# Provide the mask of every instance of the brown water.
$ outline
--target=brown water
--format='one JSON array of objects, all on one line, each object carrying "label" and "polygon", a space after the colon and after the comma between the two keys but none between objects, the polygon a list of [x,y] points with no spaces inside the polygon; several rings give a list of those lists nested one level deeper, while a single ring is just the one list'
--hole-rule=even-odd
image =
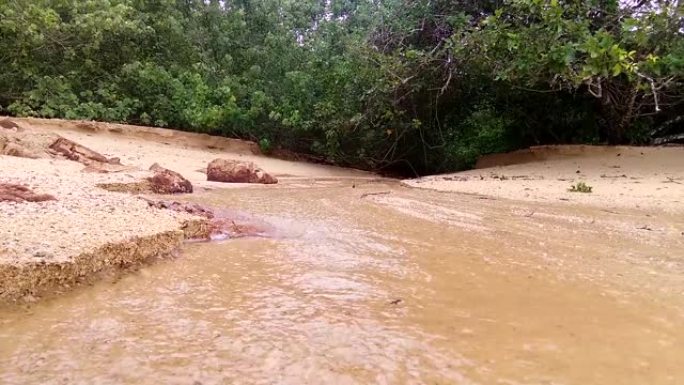
[{"label": "brown water", "polygon": [[[212,205],[247,211],[275,226],[275,237],[187,245],[179,257],[152,265],[115,282],[103,282],[26,308],[6,311],[0,315],[0,384],[590,384],[684,384],[684,239],[682,218],[626,212],[617,214],[596,209],[535,205],[378,185],[352,187],[331,182],[309,188],[291,187],[210,192],[195,199]],[[637,230],[646,222],[653,231]]]}]

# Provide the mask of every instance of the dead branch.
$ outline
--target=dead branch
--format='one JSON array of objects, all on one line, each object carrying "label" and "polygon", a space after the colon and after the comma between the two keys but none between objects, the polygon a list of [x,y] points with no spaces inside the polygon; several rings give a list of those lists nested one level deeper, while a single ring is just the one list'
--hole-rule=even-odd
[{"label": "dead branch", "polygon": [[661,112],[658,99],[658,95],[657,93],[654,79],[639,72],[636,72],[637,75],[642,78],[647,80],[650,84],[655,103],[655,111],[657,112]]}]

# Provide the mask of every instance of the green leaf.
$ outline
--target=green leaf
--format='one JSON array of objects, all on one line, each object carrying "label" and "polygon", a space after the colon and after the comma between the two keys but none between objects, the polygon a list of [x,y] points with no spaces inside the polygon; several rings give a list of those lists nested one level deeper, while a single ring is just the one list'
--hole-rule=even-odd
[{"label": "green leaf", "polygon": [[612,75],[615,77],[619,75],[622,71],[622,66],[618,63],[617,63],[613,66],[612,71]]}]

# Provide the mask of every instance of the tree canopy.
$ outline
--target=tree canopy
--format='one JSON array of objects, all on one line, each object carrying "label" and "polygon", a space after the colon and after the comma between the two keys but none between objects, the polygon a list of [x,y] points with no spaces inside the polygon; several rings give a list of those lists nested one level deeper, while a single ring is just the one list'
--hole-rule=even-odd
[{"label": "tree canopy", "polygon": [[13,115],[96,120],[160,126],[256,140],[265,151],[282,148],[305,153],[338,164],[421,174],[468,168],[481,155],[536,144],[559,143],[645,143],[678,139],[684,133],[684,6],[677,0],[484,0],[425,0],[35,0],[30,2],[0,0],[0,112]]}]

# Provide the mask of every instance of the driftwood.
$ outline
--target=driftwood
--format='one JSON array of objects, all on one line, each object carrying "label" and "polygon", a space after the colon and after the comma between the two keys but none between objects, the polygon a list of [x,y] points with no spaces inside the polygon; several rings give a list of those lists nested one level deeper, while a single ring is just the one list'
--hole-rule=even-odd
[{"label": "driftwood", "polygon": [[653,139],[653,144],[655,145],[659,145],[676,142],[680,141],[684,141],[684,133],[680,133],[682,134],[675,134],[663,137]]}]

